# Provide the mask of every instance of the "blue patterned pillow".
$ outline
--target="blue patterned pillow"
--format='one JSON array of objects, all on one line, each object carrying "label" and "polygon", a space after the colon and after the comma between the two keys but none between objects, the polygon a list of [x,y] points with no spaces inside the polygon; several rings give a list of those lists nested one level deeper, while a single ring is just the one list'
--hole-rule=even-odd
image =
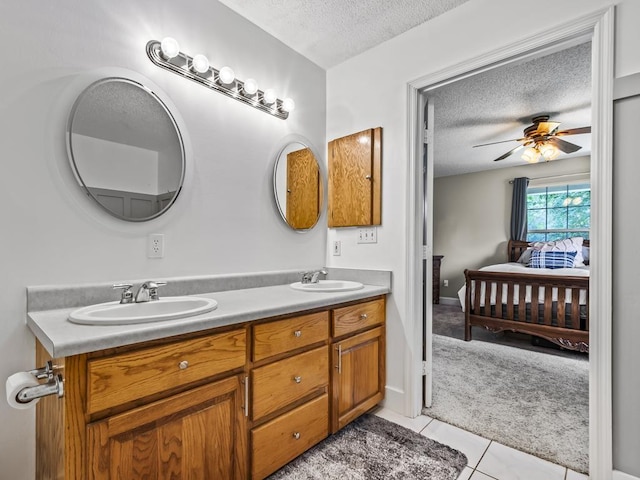
[{"label": "blue patterned pillow", "polygon": [[531,254],[531,258],[527,266],[533,268],[547,268],[551,269],[564,268],[572,268],[574,264],[574,260],[577,252],[553,251],[543,251],[533,250]]}]

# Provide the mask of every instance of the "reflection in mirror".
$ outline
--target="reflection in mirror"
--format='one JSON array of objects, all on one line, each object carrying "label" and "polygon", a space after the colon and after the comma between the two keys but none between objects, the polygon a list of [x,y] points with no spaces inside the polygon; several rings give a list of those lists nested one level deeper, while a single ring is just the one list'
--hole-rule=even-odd
[{"label": "reflection in mirror", "polygon": [[113,77],[100,80],[90,85],[77,99],[72,109],[68,127],[68,146],[71,162],[78,181],[89,195],[104,209],[118,218],[131,221],[145,221],[156,217],[165,212],[173,203],[179,194],[184,177],[185,163],[183,141],[175,120],[161,99],[142,84],[129,79]]},{"label": "reflection in mirror", "polygon": [[321,213],[323,199],[322,178],[317,160],[310,148],[300,142],[293,142],[287,144],[280,152],[276,159],[274,171],[274,191],[278,208],[282,217],[289,226],[296,230],[307,230],[313,228],[317,223]]}]

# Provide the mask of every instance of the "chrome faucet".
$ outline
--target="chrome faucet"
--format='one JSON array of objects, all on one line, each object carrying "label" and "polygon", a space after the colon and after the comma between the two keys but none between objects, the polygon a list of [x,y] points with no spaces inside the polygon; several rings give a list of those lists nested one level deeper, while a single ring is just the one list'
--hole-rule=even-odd
[{"label": "chrome faucet", "polygon": [[166,282],[158,281],[146,281],[140,286],[135,295],[135,302],[138,303],[147,302],[157,300],[159,300],[158,291],[158,287],[163,286],[167,284]]},{"label": "chrome faucet", "polygon": [[323,269],[320,270],[305,272],[302,275],[301,283],[303,284],[318,283],[320,274],[327,275],[327,271]]}]

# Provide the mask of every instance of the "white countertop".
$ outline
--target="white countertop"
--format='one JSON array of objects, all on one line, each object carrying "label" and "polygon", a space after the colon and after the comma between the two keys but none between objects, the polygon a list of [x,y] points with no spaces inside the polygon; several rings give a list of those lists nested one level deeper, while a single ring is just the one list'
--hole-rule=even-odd
[{"label": "white countertop", "polygon": [[215,299],[219,303],[216,310],[196,316],[181,319],[130,325],[81,325],[70,322],[67,317],[76,308],[68,308],[28,312],[27,325],[45,348],[53,357],[57,358],[163,338],[287,314],[344,303],[390,293],[389,286],[366,285],[360,290],[341,292],[307,292],[294,290],[288,285],[281,285],[199,294],[197,296]]}]

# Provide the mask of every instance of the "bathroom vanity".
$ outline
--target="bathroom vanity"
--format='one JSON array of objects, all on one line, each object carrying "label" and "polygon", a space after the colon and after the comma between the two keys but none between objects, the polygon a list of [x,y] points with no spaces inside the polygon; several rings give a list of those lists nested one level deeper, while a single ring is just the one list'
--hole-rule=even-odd
[{"label": "bathroom vanity", "polygon": [[29,326],[37,336],[37,364],[51,360],[64,377],[64,397],[45,397],[37,405],[37,478],[96,479],[174,478],[263,479],[380,402],[385,394],[385,304],[389,286],[367,285],[359,291],[328,293],[295,291],[286,284],[211,293],[219,305],[218,309],[192,318],[139,325],[103,326],[76,325],[66,320],[70,310],[66,308],[29,312]]}]

